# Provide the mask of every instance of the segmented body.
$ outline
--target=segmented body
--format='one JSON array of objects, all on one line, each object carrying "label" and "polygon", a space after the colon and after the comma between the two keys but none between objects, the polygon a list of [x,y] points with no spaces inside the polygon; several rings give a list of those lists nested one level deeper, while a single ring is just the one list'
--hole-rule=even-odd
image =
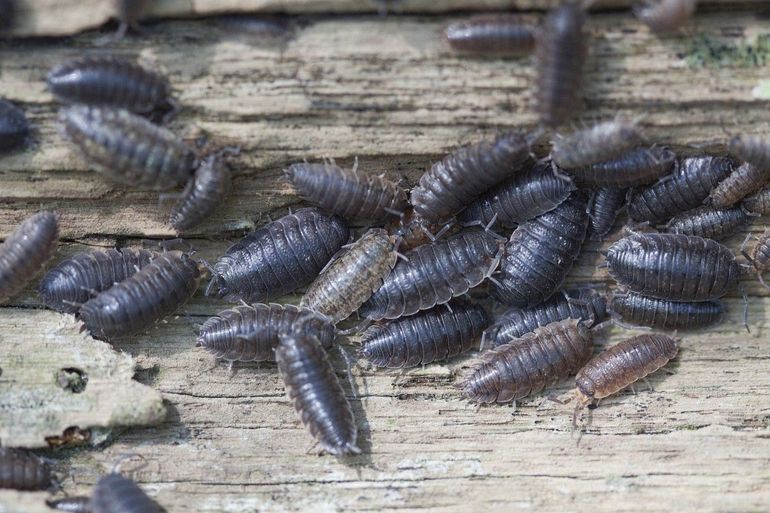
[{"label": "segmented body", "polygon": [[770,169],[770,138],[763,136],[756,136],[743,134],[732,138],[728,146],[729,152],[742,160],[753,165],[760,170],[766,170]]},{"label": "segmented body", "polygon": [[770,229],[766,229],[757,239],[756,243],[748,254],[749,260],[751,264],[757,272],[762,273],[770,270]]},{"label": "segmented body", "polygon": [[715,187],[707,198],[706,203],[717,208],[723,208],[731,206],[739,202],[749,195],[759,190],[770,182],[770,167],[764,168],[757,167],[747,162],[741,165]]},{"label": "segmented body", "polygon": [[659,147],[634,149],[614,159],[594,164],[581,168],[573,168],[565,171],[579,183],[593,186],[608,187],[629,187],[649,184],[672,171],[676,160],[675,154],[666,148]]},{"label": "segmented body", "polygon": [[29,491],[34,490],[44,490],[50,488],[53,484],[50,466],[35,455],[19,450],[11,448],[0,448],[0,488],[4,488]]},{"label": "segmented body", "polygon": [[666,232],[693,235],[716,240],[723,239],[735,234],[741,227],[749,223],[750,217],[741,207],[716,208],[708,206],[702,206],[693,210],[678,215],[671,219],[666,227]]},{"label": "segmented body", "polygon": [[56,251],[59,233],[57,216],[50,212],[40,212],[24,220],[5,240],[0,246],[0,303],[8,300],[17,294],[41,271],[45,264],[53,255]]},{"label": "segmented body", "polygon": [[646,326],[658,329],[697,329],[711,325],[720,321],[725,310],[723,303],[719,301],[687,302],[676,302],[648,297],[633,293],[615,294],[610,303],[610,310],[613,317],[625,323],[629,324]]},{"label": "segmented body", "polygon": [[691,18],[695,11],[697,0],[646,0],[644,4],[634,7],[634,12],[638,19],[644,23],[655,32],[670,32],[678,30]]},{"label": "segmented body", "polygon": [[[21,146],[28,138],[30,132],[29,123],[23,111],[8,100],[0,98],[0,150],[4,151],[14,149]],[[0,13],[1,18],[3,13]]]},{"label": "segmented body", "polygon": [[759,215],[770,215],[770,187],[764,187],[764,188],[744,199],[741,205],[748,213]]},{"label": "segmented body", "polygon": [[589,218],[589,233],[592,239],[596,239],[600,240],[609,233],[614,225],[616,219],[619,212],[625,205],[628,189],[622,188],[602,187],[595,191],[590,207]]},{"label": "segmented body", "polygon": [[480,55],[519,56],[529,54],[534,48],[535,42],[534,27],[520,16],[512,15],[498,15],[496,16],[477,16],[451,24],[445,29],[445,36],[453,50],[463,53]]},{"label": "segmented body", "polygon": [[612,159],[619,156],[641,144],[643,139],[636,123],[620,119],[611,121],[604,122],[568,135],[558,136],[554,139],[551,154],[554,163],[562,169],[571,169],[585,167]]},{"label": "segmented body", "polygon": [[392,221],[385,226],[390,235],[394,235],[400,239],[399,250],[403,252],[434,241],[438,237],[448,237],[460,231],[462,227],[459,223],[430,223],[415,213],[412,207],[406,209],[405,213],[399,218]]},{"label": "segmented body", "polygon": [[153,500],[149,498],[141,488],[133,481],[116,473],[111,473],[99,479],[94,488],[91,500],[91,513],[162,513],[163,511]]},{"label": "segmented body", "polygon": [[210,156],[202,162],[195,172],[193,177],[186,187],[179,202],[175,205],[171,213],[169,223],[178,232],[187,231],[196,227],[208,218],[212,212],[221,206],[230,193],[232,185],[232,179],[230,171],[218,156]]}]

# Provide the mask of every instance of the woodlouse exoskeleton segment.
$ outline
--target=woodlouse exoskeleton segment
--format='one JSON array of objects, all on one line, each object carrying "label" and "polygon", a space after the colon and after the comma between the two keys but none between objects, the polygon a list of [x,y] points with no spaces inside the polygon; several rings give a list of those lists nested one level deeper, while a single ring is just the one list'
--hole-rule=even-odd
[{"label": "woodlouse exoskeleton segment", "polygon": [[27,491],[48,489],[52,486],[53,482],[50,466],[35,455],[14,448],[0,448],[0,488],[14,489]]},{"label": "woodlouse exoskeleton segment", "polygon": [[170,215],[169,224],[178,232],[188,231],[196,227],[208,218],[212,212],[222,205],[224,201],[230,193],[232,186],[232,179],[230,171],[219,155],[212,155],[203,160],[198,167],[182,193],[181,198],[174,206]]},{"label": "woodlouse exoskeleton segment", "polygon": [[395,183],[381,176],[370,176],[357,172],[357,164],[351,169],[344,169],[333,163],[316,164],[300,163],[291,165],[285,171],[285,176],[297,190],[300,196],[325,210],[349,220],[365,220],[378,222],[386,219],[390,216],[402,214],[408,205],[406,192]]},{"label": "woodlouse exoskeleton segment", "polygon": [[92,513],[91,498],[83,496],[76,496],[72,497],[66,497],[54,500],[48,499],[45,504],[50,508],[60,511],[71,513]]},{"label": "woodlouse exoskeleton segment", "polygon": [[66,313],[76,313],[81,305],[97,294],[126,279],[148,264],[157,254],[147,250],[130,248],[125,248],[120,250],[110,249],[79,253],[62,261],[48,272],[41,281],[38,288],[39,295],[46,306],[56,311]]},{"label": "woodlouse exoskeleton segment", "polygon": [[397,263],[382,285],[360,309],[361,315],[371,320],[392,319],[413,314],[447,302],[452,298],[463,294],[483,281],[497,269],[502,251],[501,244],[490,232],[473,231],[461,233],[417,248],[406,253],[406,259]]},{"label": "woodlouse exoskeleton segment", "polygon": [[164,511],[132,480],[114,472],[100,478],[93,489],[90,507],[92,513],[160,513]]},{"label": "woodlouse exoskeleton segment", "polygon": [[148,264],[137,272],[87,301],[80,309],[77,314],[78,319],[82,320],[86,329],[96,338],[105,340],[141,332],[175,311],[192,297],[196,290],[201,276],[198,262],[186,254],[178,251],[170,251],[158,255]]},{"label": "woodlouse exoskeleton segment", "polygon": [[658,329],[682,330],[697,329],[714,324],[720,321],[725,311],[724,303],[717,301],[687,302],[678,302],[653,298],[629,292],[613,294],[609,308],[611,316],[622,324],[640,325]]},{"label": "woodlouse exoskeleton segment", "polygon": [[120,25],[116,34],[116,39],[122,38],[127,32],[129,28],[136,31],[141,31],[138,22],[144,15],[151,2],[150,0],[114,0],[116,10],[116,14],[119,21]]},{"label": "woodlouse exoskeleton segment", "polygon": [[212,279],[206,291],[207,295],[236,302],[242,300],[251,302],[264,301],[285,295],[312,282],[329,261],[349,239],[349,229],[339,217],[327,215],[317,209],[309,208],[299,210],[270,223],[254,231],[232,246],[227,251],[215,264]]},{"label": "woodlouse exoskeleton segment", "polygon": [[764,188],[744,199],[741,205],[745,211],[752,215],[770,215],[770,187],[764,187]]},{"label": "woodlouse exoskeleton segment", "polygon": [[702,206],[693,210],[678,215],[671,219],[667,225],[665,231],[671,233],[676,233],[688,235],[693,235],[716,240],[727,238],[735,234],[738,229],[749,223],[750,217],[740,206],[725,208],[716,208],[708,206]]},{"label": "woodlouse exoskeleton segment", "polygon": [[481,306],[462,301],[454,300],[449,303],[435,307],[433,309],[385,323],[371,326],[362,334],[362,345],[359,354],[375,366],[393,368],[407,368],[444,360],[466,352],[476,347],[484,329],[490,322],[489,316]]},{"label": "woodlouse exoskeleton segment", "polygon": [[730,249],[715,241],[695,236],[661,233],[634,233],[610,245],[606,259],[610,274],[618,283],[634,292],[647,296],[675,301],[706,301],[720,298],[736,284],[741,274],[741,269]]},{"label": "woodlouse exoskeleton segment", "polygon": [[619,212],[624,208],[628,193],[628,189],[622,188],[603,187],[598,189],[594,192],[590,206],[589,217],[589,230],[590,238],[596,240],[601,240],[611,231]]},{"label": "woodlouse exoskeleton segment", "polygon": [[766,229],[757,239],[756,243],[750,251],[746,253],[746,246],[752,236],[749,234],[744,241],[740,250],[743,255],[748,261],[756,272],[760,282],[765,288],[770,289],[770,287],[764,280],[763,273],[770,270],[770,229]]},{"label": "woodlouse exoskeleton segment", "polygon": [[56,214],[49,212],[40,212],[24,220],[5,240],[0,246],[0,303],[7,301],[21,291],[40,271],[56,251],[59,234],[58,219]]},{"label": "woodlouse exoskeleton segment", "polygon": [[639,148],[628,152],[614,159],[579,168],[566,169],[563,171],[573,177],[576,182],[590,186],[611,187],[629,187],[650,184],[671,171],[676,161],[676,155],[665,147],[656,147],[649,148]]},{"label": "woodlouse exoskeleton segment", "polygon": [[24,144],[29,137],[30,131],[29,123],[23,111],[18,107],[6,99],[0,99],[0,150],[4,151],[14,149]]},{"label": "woodlouse exoskeleton segment", "polygon": [[582,168],[594,164],[610,160],[631,150],[642,143],[642,136],[637,123],[621,119],[604,122],[568,135],[559,135],[554,139],[551,154],[554,163],[561,168],[566,169]]},{"label": "woodlouse exoskeleton segment", "polygon": [[762,136],[757,136],[742,134],[731,139],[728,144],[729,152],[741,160],[751,164],[760,170],[766,170],[770,169],[770,138]]},{"label": "woodlouse exoskeleton segment", "polygon": [[697,0],[644,0],[643,4],[634,6],[634,12],[637,18],[645,24],[653,31],[658,33],[675,31],[682,27],[694,14]]},{"label": "woodlouse exoskeleton segment", "polygon": [[502,302],[514,307],[525,307],[544,302],[559,289],[580,253],[586,235],[588,223],[587,200],[583,192],[577,191],[555,209],[521,225],[514,231],[505,247],[505,252],[500,268],[500,272],[494,275],[492,294]]},{"label": "woodlouse exoskeleton segment", "polygon": [[464,396],[473,402],[482,403],[507,403],[537,393],[576,372],[590,359],[593,349],[592,335],[589,329],[581,322],[575,319],[567,319],[543,326],[508,343],[489,350],[481,354],[479,362],[471,368],[458,384]]},{"label": "woodlouse exoskeleton segment", "polygon": [[462,210],[475,199],[495,185],[501,182],[523,167],[530,158],[530,145],[533,141],[526,134],[513,132],[500,135],[495,139],[460,148],[432,166],[420,179],[419,184],[411,191],[411,202],[416,213],[428,222],[439,223],[447,220]]},{"label": "woodlouse exoskeleton segment", "polygon": [[196,155],[184,142],[167,129],[154,125],[142,117],[122,109],[73,105],[62,109],[60,116],[64,125],[64,134],[76,147],[90,164],[107,177],[122,184],[155,190],[165,190],[174,188],[184,183],[189,179],[196,164]]},{"label": "woodlouse exoskeleton segment", "polygon": [[534,27],[521,16],[511,15],[497,15],[495,16],[476,16],[449,25],[445,30],[445,37],[452,49],[462,53],[480,55],[505,56],[521,56],[531,53],[535,45]]},{"label": "woodlouse exoskeleton segment", "polygon": [[705,203],[714,207],[723,208],[731,206],[739,202],[749,195],[759,190],[770,181],[770,167],[764,168],[760,168],[746,162],[733,171],[730,175],[720,182],[711,192]]}]

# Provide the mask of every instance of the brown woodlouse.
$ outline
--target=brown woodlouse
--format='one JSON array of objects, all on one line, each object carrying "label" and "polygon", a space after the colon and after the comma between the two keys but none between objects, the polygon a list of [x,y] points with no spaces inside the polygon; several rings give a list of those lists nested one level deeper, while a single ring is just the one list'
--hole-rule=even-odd
[{"label": "brown woodlouse", "polygon": [[770,187],[764,187],[764,188],[753,194],[745,198],[742,203],[744,210],[753,215],[770,215]]},{"label": "brown woodlouse", "polygon": [[464,396],[473,402],[482,403],[505,403],[517,400],[538,392],[575,373],[591,358],[593,348],[592,335],[590,331],[582,322],[575,319],[566,319],[537,328],[532,332],[510,342],[482,353],[479,362],[471,368],[458,384]]},{"label": "brown woodlouse", "polygon": [[90,513],[164,513],[162,509],[132,480],[114,472],[101,477],[93,489],[90,506]]},{"label": "brown woodlouse", "polygon": [[743,134],[732,138],[729,142],[728,147],[730,153],[736,156],[743,161],[751,164],[761,170],[766,170],[770,169],[770,138]]},{"label": "brown woodlouse", "polygon": [[70,513],[92,513],[93,511],[91,504],[91,498],[83,496],[75,496],[71,497],[66,497],[59,499],[46,501],[46,505],[50,508]]},{"label": "brown woodlouse", "polygon": [[671,330],[684,329],[697,329],[720,322],[725,310],[724,304],[719,301],[687,302],[678,302],[653,298],[629,292],[630,293],[617,293],[613,295],[609,306],[610,316],[621,324],[640,325],[658,329],[667,329]]},{"label": "brown woodlouse", "polygon": [[461,211],[471,202],[489,189],[507,178],[522,167],[530,158],[530,137],[522,133],[511,132],[499,136],[492,141],[483,141],[474,145],[463,147],[433,165],[420,179],[419,184],[411,191],[411,202],[416,213],[425,220],[436,223],[445,221]]},{"label": "brown woodlouse", "polygon": [[556,173],[548,162],[536,165],[529,171],[515,175],[476,200],[458,215],[458,220],[465,223],[479,222],[485,227],[494,220],[504,227],[511,228],[552,210],[562,203],[576,187],[568,178]]},{"label": "brown woodlouse", "polygon": [[730,175],[718,184],[711,192],[705,203],[714,207],[723,208],[731,206],[739,202],[749,195],[759,190],[770,182],[770,167],[764,168],[760,168],[746,162],[733,171]]},{"label": "brown woodlouse", "polygon": [[95,338],[107,340],[112,338],[141,332],[175,311],[192,297],[197,289],[200,278],[199,264],[188,255],[179,251],[170,251],[158,255],[147,265],[137,272],[87,301],[78,312],[77,317],[84,322],[84,326]]},{"label": "brown woodlouse", "polygon": [[6,99],[0,99],[0,150],[4,151],[14,149],[24,144],[29,137],[30,130],[28,121],[23,111],[18,107]]},{"label": "brown woodlouse", "polygon": [[350,220],[384,221],[389,216],[402,214],[408,203],[405,191],[395,183],[381,176],[370,176],[357,172],[357,162],[352,169],[345,169],[333,163],[316,164],[301,163],[292,165],[285,170],[285,176],[297,190],[300,196],[325,210]]},{"label": "brown woodlouse", "polygon": [[731,158],[704,156],[698,157],[686,158],[679,160],[672,175],[635,193],[628,204],[628,213],[630,218],[638,223],[648,222],[655,224],[664,222],[678,214],[698,207],[709,194],[714,187],[731,173],[735,164]]},{"label": "brown woodlouse", "polygon": [[360,309],[361,315],[371,320],[392,319],[413,314],[447,302],[452,298],[463,294],[483,281],[497,269],[501,256],[501,244],[490,232],[475,231],[461,233],[435,243],[419,247],[406,253],[406,259],[397,263],[382,285]]},{"label": "brown woodlouse", "polygon": [[21,291],[40,271],[56,251],[59,231],[57,214],[49,212],[40,212],[24,220],[5,240],[0,246],[0,303],[7,301]]},{"label": "brown woodlouse", "polygon": [[694,14],[697,0],[645,0],[644,4],[634,6],[634,12],[637,18],[645,24],[653,31],[658,33],[675,31],[682,27]]},{"label": "brown woodlouse", "polygon": [[590,206],[589,217],[589,230],[590,238],[596,240],[602,240],[612,229],[619,212],[624,208],[628,193],[628,189],[623,188],[603,187],[597,189],[594,193]]},{"label": "brown woodlouse", "polygon": [[580,253],[588,227],[587,201],[583,193],[578,191],[574,193],[557,208],[539,217],[520,225],[513,233],[505,247],[505,252],[500,268],[500,272],[494,275],[492,294],[503,303],[517,307],[529,306],[543,302],[559,289]]},{"label": "brown woodlouse", "polygon": [[671,219],[667,225],[665,231],[671,233],[676,233],[688,235],[693,235],[716,240],[727,238],[735,234],[738,229],[749,223],[750,217],[741,207],[717,208],[706,206],[702,206],[693,210],[678,215]]},{"label": "brown woodlouse", "polygon": [[385,323],[371,326],[362,334],[362,345],[359,354],[377,367],[399,368],[413,367],[447,359],[466,352],[476,347],[484,329],[491,322],[487,313],[481,306],[462,301],[454,300],[445,305],[441,305],[427,311]]},{"label": "brown woodlouse", "polygon": [[114,0],[115,4],[116,12],[120,25],[116,34],[116,38],[120,39],[127,33],[128,29],[139,31],[141,30],[138,24],[138,22],[144,15],[152,0]]},{"label": "brown woodlouse", "polygon": [[11,448],[0,448],[0,488],[12,489],[28,491],[35,490],[44,490],[50,488],[53,483],[50,466],[35,455],[19,450]]},{"label": "brown woodlouse", "polygon": [[66,313],[76,313],[81,305],[97,294],[126,279],[148,264],[157,254],[147,250],[130,248],[118,250],[112,249],[78,253],[62,261],[48,272],[41,281],[38,288],[39,295],[46,306],[56,311]]},{"label": "brown woodlouse", "polygon": [[514,308],[507,311],[484,331],[481,344],[481,350],[506,344],[540,327],[570,318],[581,320],[590,328],[607,320],[606,302],[604,296],[591,289],[585,289],[567,290],[555,295],[545,302],[539,305],[522,308]]},{"label": "brown woodlouse", "polygon": [[350,234],[348,228],[340,218],[327,215],[314,208],[306,208],[285,216],[254,231],[229,248],[216,264],[206,294],[231,301],[243,300],[251,302],[264,301],[287,294],[312,282],[336,253],[348,240]]},{"label": "brown woodlouse", "polygon": [[275,352],[277,364],[285,385],[289,399],[294,403],[294,407],[303,423],[326,452],[338,456],[358,454],[362,451],[356,446],[357,427],[348,401],[324,349],[316,337],[296,326],[292,332],[280,335],[280,342]]},{"label": "brown woodlouse", "polygon": [[552,144],[551,157],[556,165],[564,169],[571,169],[584,167],[613,159],[631,150],[642,143],[642,136],[636,122],[619,119],[604,122],[568,135],[557,135]]},{"label": "brown woodlouse", "polygon": [[165,190],[175,188],[189,179],[196,164],[196,155],[184,142],[167,129],[154,125],[142,117],[122,109],[74,105],[62,109],[60,116],[64,125],[65,136],[74,144],[90,164],[107,177],[122,184],[157,190]]},{"label": "brown woodlouse", "polygon": [[381,287],[384,279],[388,276],[395,265],[397,258],[395,237],[389,236],[384,229],[371,229],[336,258],[315,280],[308,288],[301,301],[301,306],[330,317],[335,324],[351,315]]},{"label": "brown woodlouse", "polygon": [[447,224],[441,223],[437,224],[429,223],[414,212],[412,207],[406,209],[403,215],[387,224],[386,228],[389,233],[399,238],[400,242],[399,249],[406,251],[434,241],[439,238],[452,235],[460,231],[462,227],[459,223],[451,223]]},{"label": "brown woodlouse", "polygon": [[512,15],[498,15],[494,16],[475,16],[468,19],[451,24],[445,30],[446,39],[453,50],[463,53],[481,55],[510,56],[521,56],[531,53],[535,45],[534,27],[520,16]]},{"label": "brown woodlouse", "polygon": [[770,269],[770,229],[766,229],[757,239],[757,241],[753,248],[748,252],[746,252],[746,246],[752,237],[751,234],[747,235],[740,249],[741,253],[748,261],[756,272],[760,282],[765,288],[770,289],[770,285],[766,284],[763,277],[763,273]]},{"label": "brown woodlouse", "polygon": [[696,236],[662,233],[633,233],[611,245],[607,253],[606,260],[610,274],[620,285],[645,296],[676,301],[706,301],[720,298],[736,284],[741,274],[741,269],[730,249],[715,241]]},{"label": "brown woodlouse", "polygon": [[178,232],[188,231],[196,227],[209,217],[211,213],[221,206],[226,198],[230,193],[232,186],[232,176],[226,165],[218,155],[212,155],[203,160],[196,170],[193,177],[188,183],[179,200],[174,206],[170,215],[169,224]]},{"label": "brown woodlouse", "polygon": [[307,309],[292,305],[268,304],[257,303],[252,305],[241,305],[225,310],[206,320],[200,329],[196,347],[202,347],[219,359],[230,362],[235,361],[249,362],[275,361],[275,349],[279,342],[279,334],[289,331],[296,321],[303,320],[307,330],[314,334],[325,349],[330,349],[335,338],[335,328],[330,320]]},{"label": "brown woodlouse", "polygon": [[657,146],[650,148],[639,148],[624,154],[617,158],[580,168],[575,168],[564,171],[575,179],[578,183],[587,185],[605,187],[629,187],[649,184],[672,171],[676,160],[675,154],[666,148]]},{"label": "brown woodlouse", "polygon": [[540,29],[536,42],[535,56],[538,74],[535,94],[537,109],[541,123],[550,127],[559,126],[569,119],[580,107],[584,68],[587,52],[586,37],[583,30],[586,16],[582,6],[576,2],[567,2],[550,13]]}]

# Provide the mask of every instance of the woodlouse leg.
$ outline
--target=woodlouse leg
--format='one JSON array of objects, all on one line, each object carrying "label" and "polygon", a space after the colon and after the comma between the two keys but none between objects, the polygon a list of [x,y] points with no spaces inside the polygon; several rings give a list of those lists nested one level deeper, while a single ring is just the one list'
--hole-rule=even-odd
[{"label": "woodlouse leg", "polygon": [[647,385],[649,393],[650,392],[655,392],[655,390],[653,386],[646,376],[645,378],[644,376],[643,380],[646,385]]},{"label": "woodlouse leg", "polygon": [[454,313],[449,303],[444,303],[444,305],[450,313]]},{"label": "woodlouse leg", "polygon": [[631,390],[633,394],[633,395],[637,395],[636,388],[635,390],[634,384],[630,384],[629,387]]},{"label": "woodlouse leg", "polygon": [[752,259],[748,254],[746,250],[749,241],[752,237],[752,233],[749,233],[744,240],[741,245],[739,250],[742,255],[750,264],[754,265],[754,263]]},{"label": "woodlouse leg", "polygon": [[[748,333],[750,333],[748,322],[748,309],[749,307],[748,302],[748,298],[745,289],[742,284],[738,286],[742,295],[744,304],[744,316],[743,314],[744,325]],[[770,289],[764,281],[762,277],[761,273],[758,273],[759,280],[761,284],[770,290]]]},{"label": "woodlouse leg", "polygon": [[408,262],[409,262],[409,259],[403,254],[397,251],[395,251],[396,256],[403,261]]},{"label": "woodlouse leg", "polygon": [[512,416],[516,416],[515,415],[517,411],[517,402],[514,398],[511,403],[512,410],[511,413]]}]

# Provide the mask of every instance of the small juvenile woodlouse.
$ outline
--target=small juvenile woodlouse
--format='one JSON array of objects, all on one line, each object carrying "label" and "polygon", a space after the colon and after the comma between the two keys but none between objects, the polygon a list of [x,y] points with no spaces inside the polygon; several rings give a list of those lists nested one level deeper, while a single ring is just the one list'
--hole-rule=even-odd
[{"label": "small juvenile woodlouse", "polygon": [[658,329],[678,330],[697,329],[720,322],[725,310],[724,304],[719,301],[685,302],[678,302],[653,298],[629,292],[613,294],[609,308],[611,317],[623,324],[640,325]]},{"label": "small juvenile woodlouse", "polygon": [[591,289],[585,289],[569,290],[556,294],[547,301],[539,305],[522,308],[514,308],[507,311],[484,331],[481,346],[482,350],[506,344],[540,327],[570,318],[581,320],[590,328],[607,320],[606,302],[604,296]]},{"label": "small juvenile woodlouse", "polygon": [[433,309],[385,323],[371,326],[362,334],[362,345],[359,354],[375,366],[393,368],[407,368],[444,360],[466,352],[476,347],[484,329],[491,322],[487,313],[481,306],[462,301],[454,300],[444,305],[437,306]]},{"label": "small juvenile woodlouse", "polygon": [[162,509],[132,480],[114,472],[101,477],[93,489],[90,505],[90,513],[164,513]]},{"label": "small juvenile woodlouse", "polygon": [[0,488],[12,489],[28,491],[37,490],[44,490],[50,488],[53,483],[50,466],[35,455],[19,450],[11,448],[0,448]]},{"label": "small juvenile woodlouse", "polygon": [[612,229],[618,214],[624,208],[629,189],[622,188],[602,187],[597,189],[594,193],[589,212],[589,230],[590,238],[596,240],[602,240]]},{"label": "small juvenile woodlouse", "polygon": [[642,136],[636,122],[619,119],[604,122],[568,135],[557,135],[552,144],[551,157],[556,165],[564,169],[571,169],[584,167],[613,159],[631,150],[642,143]]},{"label": "small juvenile woodlouse", "polygon": [[308,288],[301,301],[302,306],[329,317],[336,323],[350,316],[382,286],[384,280],[395,266],[397,258],[395,237],[389,236],[384,229],[371,229],[335,259],[329,265]]},{"label": "small juvenile woodlouse", "polygon": [[50,508],[70,513],[94,513],[91,504],[91,498],[83,496],[74,496],[72,497],[66,497],[59,499],[46,501],[46,505]]},{"label": "small juvenile woodlouse", "polygon": [[614,159],[579,168],[563,170],[581,184],[604,187],[629,187],[650,184],[671,171],[676,161],[676,155],[666,148],[657,146],[650,148],[639,148],[628,152]]},{"label": "small juvenile woodlouse", "polygon": [[678,215],[671,219],[666,226],[665,232],[697,236],[717,240],[728,238],[744,225],[748,224],[751,216],[738,206],[725,208],[716,208],[708,206],[702,206],[693,210]]},{"label": "small juvenile woodlouse", "polygon": [[383,221],[389,216],[402,214],[409,203],[405,191],[395,183],[381,176],[370,176],[357,172],[357,162],[352,169],[345,169],[333,163],[316,164],[300,163],[291,165],[285,171],[285,176],[297,190],[300,196],[325,210],[349,220]]},{"label": "small juvenile woodlouse", "polygon": [[498,15],[496,16],[477,16],[451,24],[445,30],[446,39],[453,50],[463,53],[481,55],[510,56],[521,56],[531,53],[535,45],[534,27],[520,16],[512,15]]},{"label": "small juvenile woodlouse", "polygon": [[633,233],[611,245],[607,253],[606,260],[610,274],[618,283],[634,292],[651,297],[676,301],[706,301],[720,298],[736,284],[741,274],[741,267],[730,250],[716,241],[695,236],[663,233]]},{"label": "small juvenile woodlouse", "polygon": [[411,192],[411,202],[416,213],[425,220],[436,223],[445,221],[461,211],[471,202],[489,189],[506,179],[523,166],[530,158],[530,137],[522,133],[511,132],[499,136],[492,141],[483,141],[477,144],[460,148],[432,166],[420,179],[419,183]]},{"label": "small juvenile woodlouse", "polygon": [[56,214],[49,212],[40,212],[24,220],[5,240],[0,246],[0,303],[8,300],[21,291],[40,271],[56,251],[59,234],[58,219]]},{"label": "small juvenile woodlouse", "polygon": [[587,52],[586,37],[584,33],[585,12],[579,2],[567,2],[550,13],[540,29],[536,41],[535,57],[538,74],[535,93],[537,108],[541,123],[550,127],[559,126],[569,119],[580,107],[584,68]]},{"label": "small juvenile woodlouse", "polygon": [[170,225],[178,232],[188,231],[198,226],[215,210],[222,205],[225,199],[230,193],[232,186],[232,176],[226,165],[218,155],[212,155],[203,160],[196,170],[193,177],[188,183],[179,200],[173,207],[169,221]]},{"label": "small juvenile woodlouse", "polygon": [[356,446],[357,428],[350,405],[324,349],[316,337],[296,326],[292,332],[280,335],[280,342],[275,352],[277,364],[285,385],[288,397],[292,402],[302,422],[325,451],[336,456],[358,454],[362,451]]},{"label": "small juvenile woodlouse", "polygon": [[140,116],[123,109],[73,105],[60,110],[65,136],[75,145],[90,164],[107,177],[122,184],[157,190],[172,189],[184,183],[189,179],[196,164],[196,155],[185,143],[169,130],[155,125]]},{"label": "small juvenile woodlouse", "polygon": [[746,246],[752,236],[749,234],[744,241],[740,249],[741,253],[748,261],[756,272],[760,282],[765,288],[770,289],[770,287],[764,280],[763,273],[770,269],[770,229],[766,229],[757,239],[756,243],[750,251],[746,253]]},{"label": "small juvenile woodlouse", "polygon": [[117,17],[120,23],[116,36],[117,39],[123,38],[129,29],[137,31],[141,31],[138,21],[142,18],[151,2],[151,0],[114,0]]},{"label": "small juvenile woodlouse", "polygon": [[218,359],[230,361],[275,361],[275,349],[279,342],[279,334],[289,331],[296,321],[303,320],[305,328],[315,335],[325,349],[330,349],[335,338],[335,328],[331,321],[307,309],[292,305],[268,304],[257,303],[252,305],[241,305],[225,310],[206,320],[200,329],[196,347],[202,347],[211,353]]},{"label": "small juvenile woodlouse", "polygon": [[479,362],[471,368],[458,384],[464,396],[473,402],[482,403],[505,403],[517,400],[538,392],[575,373],[591,358],[593,348],[592,335],[590,331],[582,322],[575,319],[567,319],[543,326],[508,343],[489,350],[481,354]]},{"label": "small juvenile woodlouse", "polygon": [[766,170],[770,169],[770,138],[743,134],[732,138],[729,142],[728,147],[730,153],[736,156],[743,161],[751,164],[760,170]]},{"label": "small juvenile woodlouse", "polygon": [[348,226],[338,216],[330,216],[314,208],[306,208],[289,214],[254,231],[229,248],[216,263],[206,294],[214,297],[236,302],[240,300],[251,302],[265,301],[285,295],[311,283],[348,239],[350,234]]},{"label": "small juvenile woodlouse", "polygon": [[24,144],[29,137],[30,130],[28,121],[23,111],[18,107],[6,99],[0,99],[0,150],[4,151],[14,149]]},{"label": "small juvenile woodlouse", "polygon": [[62,261],[48,272],[41,281],[38,288],[39,295],[46,306],[56,311],[64,313],[76,313],[81,305],[97,294],[126,279],[148,264],[158,254],[143,249],[125,248],[120,250],[112,249],[79,253]]},{"label": "small juvenile woodlouse", "polygon": [[741,204],[745,211],[753,215],[770,215],[770,187],[764,187],[764,188],[753,194],[745,198]]},{"label": "small juvenile woodlouse", "polygon": [[559,289],[580,253],[586,235],[588,223],[587,202],[584,194],[579,191],[574,193],[557,208],[521,225],[514,231],[505,247],[505,252],[500,268],[500,272],[494,275],[492,294],[503,303],[517,307],[524,307],[544,302]]},{"label": "small juvenile woodlouse", "polygon": [[459,223],[451,223],[447,224],[441,223],[436,224],[428,222],[415,213],[413,208],[409,207],[400,218],[394,220],[387,224],[386,228],[389,234],[396,236],[400,239],[399,249],[405,251],[413,249],[417,247],[434,241],[438,238],[452,235],[460,231],[462,227]]},{"label": "small juvenile woodlouse", "polygon": [[733,205],[739,202],[749,195],[759,190],[770,182],[770,167],[764,168],[760,168],[746,162],[733,171],[730,175],[719,183],[711,192],[705,203],[717,208],[725,208]]},{"label": "small juvenile woodlouse", "polygon": [[675,31],[682,27],[694,14],[697,0],[645,0],[643,4],[634,6],[634,12],[638,19],[648,26],[651,30],[658,33]]},{"label": "small juvenile woodlouse", "polygon": [[556,173],[549,162],[536,165],[529,171],[515,175],[476,200],[458,215],[458,220],[465,223],[479,222],[485,227],[494,219],[501,225],[509,229],[552,210],[562,203],[576,187],[568,178]]},{"label": "small juvenile woodlouse", "polygon": [[483,281],[498,268],[502,252],[501,244],[491,233],[479,231],[461,233],[434,243],[418,247],[406,253],[406,259],[397,263],[382,285],[360,309],[361,315],[371,320],[392,319],[413,314],[447,302],[452,298],[463,294]]},{"label": "small juvenile woodlouse", "polygon": [[107,340],[113,338],[141,332],[175,311],[192,297],[196,290],[201,276],[198,263],[188,255],[179,251],[169,251],[158,255],[148,264],[132,275],[84,303],[77,314],[78,319],[82,320],[85,328],[96,338]]},{"label": "small juvenile woodlouse", "polygon": [[679,160],[672,175],[635,193],[628,204],[628,215],[634,221],[640,223],[648,222],[654,224],[665,222],[677,214],[691,210],[699,206],[717,184],[723,180],[733,171],[735,163],[731,158],[704,156],[698,157],[686,158]]}]

